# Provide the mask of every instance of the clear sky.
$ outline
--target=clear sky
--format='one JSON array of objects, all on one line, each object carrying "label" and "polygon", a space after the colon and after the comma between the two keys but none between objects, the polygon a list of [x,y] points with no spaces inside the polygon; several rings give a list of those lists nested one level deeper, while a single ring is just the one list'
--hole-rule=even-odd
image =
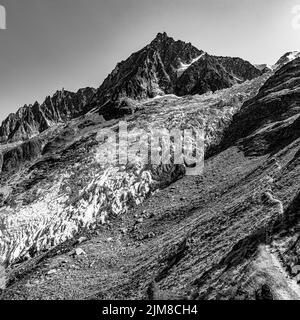
[{"label": "clear sky", "polygon": [[195,46],[212,54],[234,56],[239,56],[253,63],[266,63],[273,64],[285,51],[300,50],[300,29],[296,30],[292,28],[292,7],[300,4],[300,0],[0,0],[0,4],[6,8],[7,16],[7,30],[0,30],[0,120],[23,105],[37,101],[42,102],[46,95],[52,94],[58,89],[76,90],[86,86],[98,87],[116,64],[151,41],[158,32],[165,31],[176,39],[192,42]]}]

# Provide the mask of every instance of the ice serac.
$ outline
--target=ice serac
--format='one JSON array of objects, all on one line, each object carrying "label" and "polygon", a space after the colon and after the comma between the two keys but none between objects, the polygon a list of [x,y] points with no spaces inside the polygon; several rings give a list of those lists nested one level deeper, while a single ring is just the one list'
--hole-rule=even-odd
[{"label": "ice serac", "polygon": [[186,43],[182,41],[176,41],[165,33],[159,33],[151,43],[139,51],[133,54],[126,60],[119,63],[113,71],[105,80],[98,90],[93,101],[94,106],[98,108],[100,113],[107,117],[112,118],[116,116],[121,116],[127,113],[134,111],[134,105],[131,100],[151,98],[158,95],[169,94],[185,95],[186,94],[199,94],[209,91],[213,91],[229,87],[236,83],[240,83],[245,80],[249,80],[261,75],[261,71],[254,67],[248,62],[238,58],[214,57],[195,47],[190,43]]},{"label": "ice serac", "polygon": [[0,142],[13,142],[26,140],[44,131],[56,123],[60,122],[64,122],[73,118],[89,110],[89,102],[95,91],[91,88],[84,88],[75,93],[65,90],[57,91],[51,98],[49,95],[41,105],[37,101],[32,105],[26,105],[18,110],[15,114],[10,114],[2,123],[0,127]]}]

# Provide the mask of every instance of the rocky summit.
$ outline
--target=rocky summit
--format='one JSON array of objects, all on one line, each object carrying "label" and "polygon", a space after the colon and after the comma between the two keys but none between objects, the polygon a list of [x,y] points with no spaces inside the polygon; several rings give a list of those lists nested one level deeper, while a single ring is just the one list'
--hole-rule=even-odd
[{"label": "rocky summit", "polygon": [[[0,220],[0,286],[3,299],[100,299],[229,300],[300,299],[299,220],[300,208],[300,57],[295,53],[285,54],[273,68],[264,64],[255,66],[240,58],[215,56],[182,41],[176,41],[165,33],[159,33],[154,40],[126,60],[119,63],[98,89],[86,88],[74,93],[63,90],[57,92],[43,102],[24,107],[4,120],[0,129]],[[160,130],[191,129],[203,132],[204,168],[197,175],[189,175],[189,163],[144,163],[139,153],[133,153],[131,162],[120,164],[111,160],[112,147],[105,149],[106,141],[102,136],[120,133],[120,122],[127,122],[129,147],[136,147],[137,131],[149,132],[153,127]],[[115,139],[116,147],[121,148],[121,139]],[[171,139],[169,147],[174,149],[175,141]],[[156,149],[161,151],[162,143]]]}]

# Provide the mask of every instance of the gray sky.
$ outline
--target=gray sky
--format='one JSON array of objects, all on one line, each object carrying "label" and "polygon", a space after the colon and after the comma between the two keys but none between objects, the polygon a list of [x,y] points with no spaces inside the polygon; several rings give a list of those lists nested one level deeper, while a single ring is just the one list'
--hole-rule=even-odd
[{"label": "gray sky", "polygon": [[272,64],[285,52],[300,49],[300,31],[292,28],[292,9],[294,5],[300,5],[300,0],[0,0],[0,4],[5,6],[7,13],[7,30],[0,30],[0,120],[24,105],[37,101],[42,102],[46,95],[52,94],[58,89],[76,90],[86,86],[98,87],[117,62],[125,59],[132,53],[150,42],[158,32],[165,31],[176,39],[192,42],[195,46],[212,54],[235,56],[239,56],[253,63],[267,63]]}]

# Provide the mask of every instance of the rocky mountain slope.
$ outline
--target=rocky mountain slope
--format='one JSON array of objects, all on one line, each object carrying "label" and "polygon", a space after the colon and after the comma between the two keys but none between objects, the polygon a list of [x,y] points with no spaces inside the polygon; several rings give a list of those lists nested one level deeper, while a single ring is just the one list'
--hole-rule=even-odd
[{"label": "rocky mountain slope", "polygon": [[297,139],[299,134],[299,99],[300,57],[286,64],[271,77],[260,89],[258,95],[254,98],[247,101],[243,106],[240,112],[233,117],[233,121],[230,127],[226,132],[223,143],[219,147],[225,148],[238,141],[244,152],[248,155],[261,155],[269,153],[275,153],[283,147]]},{"label": "rocky mountain slope", "polygon": [[[300,58],[295,58],[277,70],[264,73],[239,58],[213,57],[181,41],[175,41],[164,34],[159,34],[152,43],[119,65],[96,92],[92,91],[87,104],[79,104],[76,113],[60,112],[67,115],[42,130],[34,129],[41,133],[22,142],[16,142],[2,146],[0,187],[0,255],[5,264],[8,290],[3,291],[2,299],[259,299],[300,299],[299,222],[300,137],[299,132],[300,102]],[[135,141],[138,128],[148,132],[152,129],[196,129],[204,132],[205,163],[202,174],[187,176],[188,168],[182,164],[154,164],[144,163],[134,148],[131,162],[123,165],[110,161],[109,154],[104,153],[105,140],[98,138],[109,132],[118,134],[120,118],[128,124],[130,146]]]}]

